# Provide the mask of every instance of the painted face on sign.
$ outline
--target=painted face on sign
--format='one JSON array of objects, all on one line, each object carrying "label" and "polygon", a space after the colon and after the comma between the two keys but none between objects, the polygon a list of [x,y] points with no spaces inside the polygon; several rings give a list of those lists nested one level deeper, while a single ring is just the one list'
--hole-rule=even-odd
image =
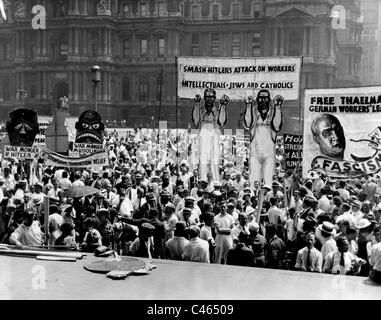
[{"label": "painted face on sign", "polygon": [[18,109],[10,112],[10,121],[7,122],[6,127],[11,146],[32,146],[36,136],[39,131],[38,119],[37,114],[35,111],[27,109]]},{"label": "painted face on sign", "polygon": [[324,114],[316,118],[315,118],[311,125],[311,129],[313,134],[314,141],[318,144],[322,153],[331,158],[337,160],[343,160],[345,147],[346,147],[346,142],[343,128],[340,123],[338,119],[334,116],[330,114]]},{"label": "painted face on sign", "polygon": [[104,125],[99,114],[97,112],[90,110],[85,110],[80,116],[76,123],[75,127],[77,131],[76,139],[76,143],[103,144]]},{"label": "painted face on sign", "polygon": [[204,92],[205,109],[209,112],[211,112],[214,106],[214,103],[216,98],[216,94],[215,90],[211,89],[206,89]]},{"label": "painted face on sign", "polygon": [[263,114],[267,114],[267,111],[268,113],[270,107],[270,103],[271,99],[270,98],[270,94],[268,90],[260,90],[258,93],[256,101],[257,101],[258,109],[259,113]]}]

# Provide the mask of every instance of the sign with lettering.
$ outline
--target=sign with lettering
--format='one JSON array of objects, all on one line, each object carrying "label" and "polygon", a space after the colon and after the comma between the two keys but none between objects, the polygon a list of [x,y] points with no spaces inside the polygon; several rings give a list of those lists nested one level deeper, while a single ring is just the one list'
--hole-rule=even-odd
[{"label": "sign with lettering", "polygon": [[334,178],[357,178],[381,171],[381,128],[380,124],[381,110],[381,86],[372,87],[339,88],[331,89],[317,89],[305,90],[304,113],[303,175],[307,176],[309,170],[314,169]]},{"label": "sign with lettering", "polygon": [[96,144],[78,143],[74,143],[73,146],[73,153],[80,155],[78,156],[83,156],[91,154],[98,152],[104,151],[104,148],[102,144]]},{"label": "sign with lettering", "polygon": [[296,57],[278,58],[269,57],[263,58],[229,58],[195,57],[178,57],[178,94],[180,98],[184,98],[193,99],[196,94],[203,96],[204,90],[208,88],[214,89],[219,97],[225,94],[232,100],[242,100],[249,96],[256,96],[259,90],[264,89],[268,89],[274,95],[278,94],[283,96],[285,100],[297,100],[299,96],[300,77],[301,65],[301,58]]},{"label": "sign with lettering", "polygon": [[75,169],[86,168],[92,168],[96,170],[102,170],[103,166],[108,166],[109,164],[108,154],[107,151],[103,151],[89,155],[81,157],[72,157],[64,156],[60,154],[54,152],[46,148],[41,148],[41,156],[44,160],[44,164],[48,166],[50,165],[53,166],[71,168]]},{"label": "sign with lettering", "polygon": [[292,171],[299,165],[300,167],[301,163],[303,150],[303,137],[299,135],[296,135],[284,133],[283,136],[284,143],[284,147],[285,167],[286,171]]},{"label": "sign with lettering", "polygon": [[30,160],[34,159],[38,159],[40,154],[39,149],[37,146],[28,147],[26,146],[17,146],[5,145],[4,148],[4,157],[5,159],[14,158],[21,160],[25,160],[29,159]]}]

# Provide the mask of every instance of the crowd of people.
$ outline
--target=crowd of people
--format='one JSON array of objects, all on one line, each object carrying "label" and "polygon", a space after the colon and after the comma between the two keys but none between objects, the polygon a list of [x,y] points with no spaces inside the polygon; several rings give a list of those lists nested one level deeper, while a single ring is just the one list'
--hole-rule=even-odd
[{"label": "crowd of people", "polygon": [[[299,170],[284,171],[282,140],[278,140],[276,147],[277,166],[272,185],[264,185],[257,181],[250,183],[247,167],[237,171],[233,161],[225,161],[220,167],[221,176],[216,178],[209,173],[206,180],[200,180],[196,166],[184,159],[178,162],[154,161],[158,151],[151,152],[149,146],[155,146],[150,137],[143,138],[135,132],[120,136],[116,131],[105,135],[105,144],[109,151],[110,165],[101,171],[46,167],[38,161],[35,168],[36,178],[31,180],[27,165],[22,168],[17,158],[2,162],[0,181],[0,242],[21,248],[40,246],[47,242],[52,248],[101,253],[112,249],[121,255],[267,268],[294,270],[363,276],[369,276],[376,281],[380,281],[381,265],[381,181],[379,177],[368,176],[360,179],[332,180],[319,172],[310,177],[302,178]],[[68,188],[91,186],[100,190],[83,197],[66,197]],[[44,198],[49,197],[49,210],[48,229],[44,224]]]}]

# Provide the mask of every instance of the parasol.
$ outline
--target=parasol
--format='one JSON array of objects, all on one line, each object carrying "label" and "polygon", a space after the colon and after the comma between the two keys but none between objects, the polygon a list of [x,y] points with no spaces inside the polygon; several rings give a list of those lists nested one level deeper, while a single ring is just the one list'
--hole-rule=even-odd
[{"label": "parasol", "polygon": [[99,193],[100,190],[94,187],[90,186],[80,186],[78,187],[70,188],[66,190],[63,192],[63,196],[69,198],[80,198],[86,196],[95,194]]}]

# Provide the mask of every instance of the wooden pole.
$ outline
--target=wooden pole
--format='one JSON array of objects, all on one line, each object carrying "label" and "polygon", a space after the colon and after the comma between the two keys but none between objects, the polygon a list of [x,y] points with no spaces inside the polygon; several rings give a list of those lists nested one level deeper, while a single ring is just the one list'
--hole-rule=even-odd
[{"label": "wooden pole", "polygon": [[49,206],[50,200],[49,202],[49,197],[45,196],[47,197],[44,197],[44,223],[45,239],[44,243],[47,247],[48,246],[49,230]]},{"label": "wooden pole", "polygon": [[[178,140],[178,118],[178,58],[176,55],[175,59],[176,77],[176,140]],[[179,141],[177,141],[176,146],[176,163],[177,179],[179,176],[179,163],[178,158],[179,160],[178,153],[178,149]]]}]

